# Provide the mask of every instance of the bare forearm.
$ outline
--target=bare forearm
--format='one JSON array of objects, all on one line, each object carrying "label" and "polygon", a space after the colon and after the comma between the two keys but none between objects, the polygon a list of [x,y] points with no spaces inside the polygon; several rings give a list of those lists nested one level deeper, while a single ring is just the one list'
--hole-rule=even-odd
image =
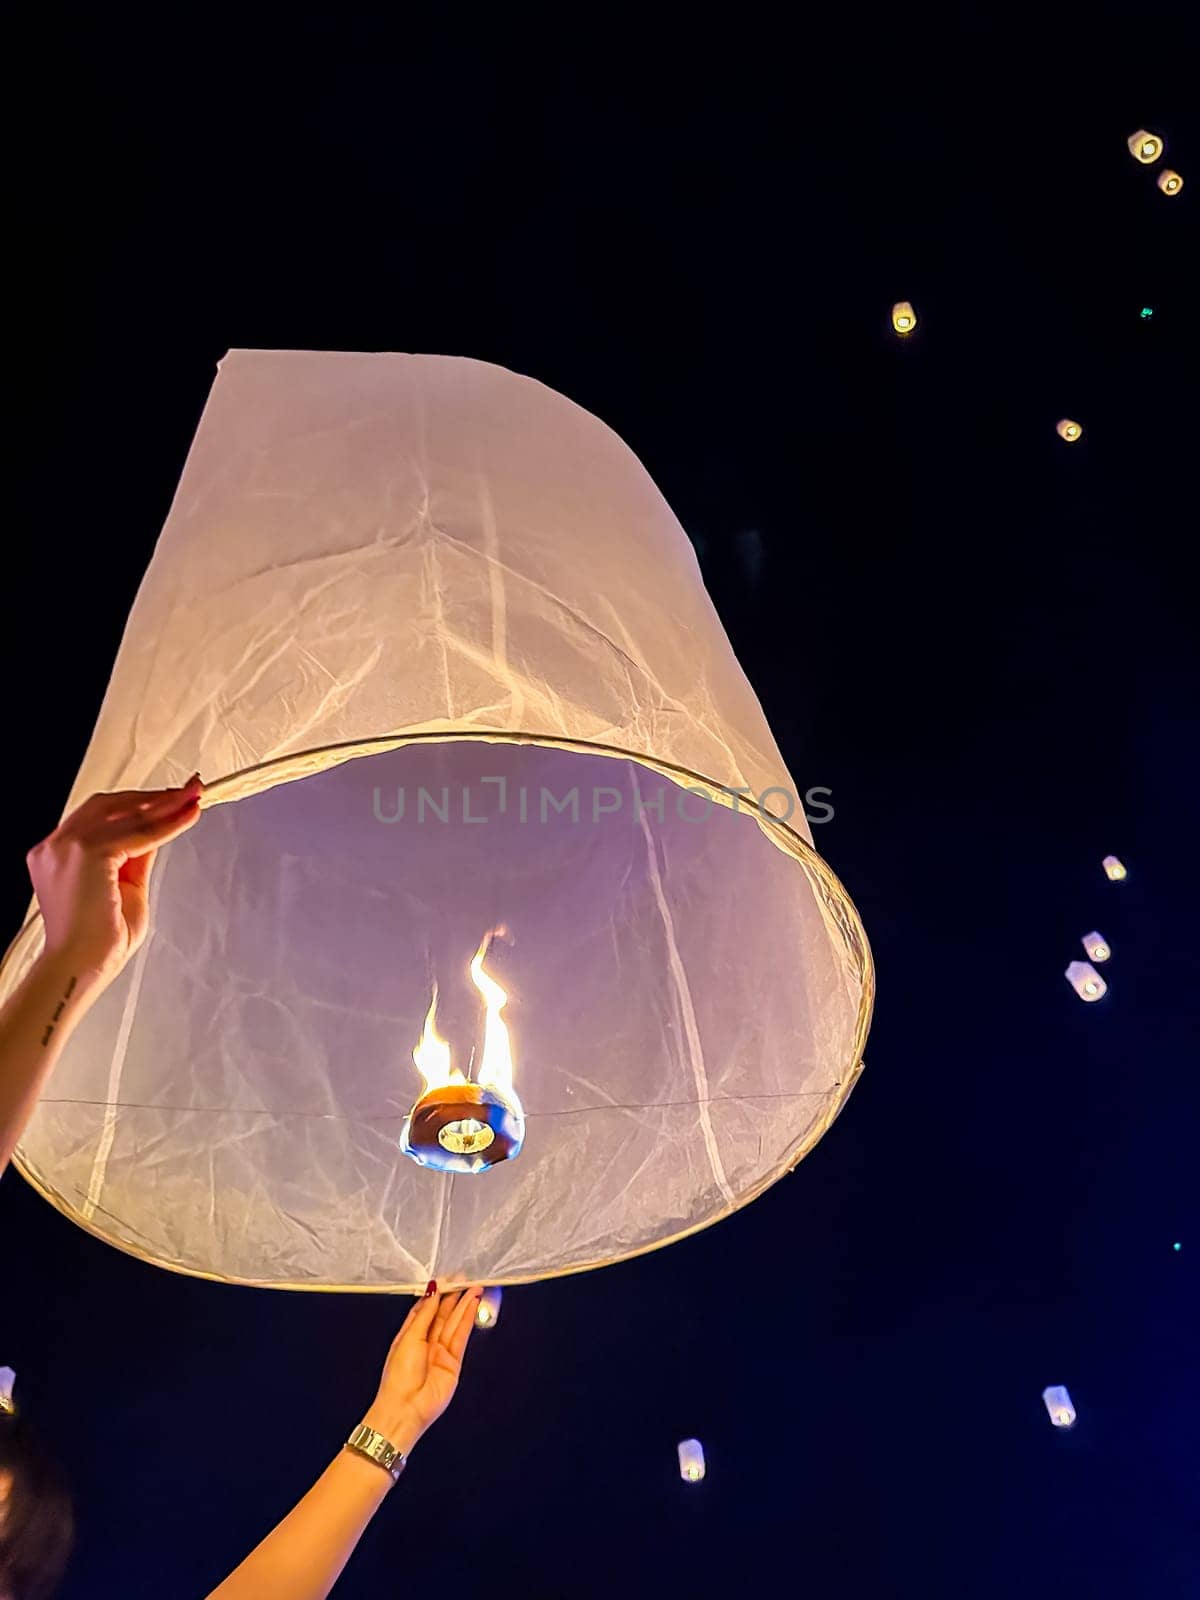
[{"label": "bare forearm", "polygon": [[364,1457],[345,1449],[331,1464],[298,1504],[211,1595],[208,1600],[321,1600],[328,1595],[366,1527],[393,1484],[388,1472]]},{"label": "bare forearm", "polygon": [[[325,1600],[368,1523],[392,1485],[390,1473],[361,1454],[345,1449],[296,1507],[251,1554],[234,1573],[209,1596],[209,1600]],[[406,1457],[449,1402],[456,1387],[463,1354],[472,1329],[481,1287],[439,1297],[432,1282],[425,1296],[413,1306],[390,1349],[377,1395],[362,1421]]]},{"label": "bare forearm", "polygon": [[0,1174],[5,1168],[67,1039],[100,990],[97,979],[80,968],[74,971],[68,957],[42,955],[0,1010]]}]

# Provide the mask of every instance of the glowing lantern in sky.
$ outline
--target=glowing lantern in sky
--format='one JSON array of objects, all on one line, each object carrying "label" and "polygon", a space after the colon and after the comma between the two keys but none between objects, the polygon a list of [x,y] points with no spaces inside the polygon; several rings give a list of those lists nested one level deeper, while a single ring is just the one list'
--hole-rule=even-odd
[{"label": "glowing lantern in sky", "polygon": [[1153,163],[1162,153],[1162,141],[1158,136],[1144,130],[1137,130],[1127,141],[1129,150],[1136,160],[1143,164]]},{"label": "glowing lantern in sky", "polygon": [[703,1449],[700,1440],[689,1439],[680,1442],[677,1447],[680,1475],[685,1481],[694,1482],[701,1480],[705,1475],[706,1470]]},{"label": "glowing lantern in sky", "polygon": [[16,1375],[14,1369],[6,1366],[0,1368],[0,1412],[15,1414],[16,1408],[13,1393]]},{"label": "glowing lantern in sky", "polygon": [[892,311],[892,325],[896,332],[902,335],[910,334],[916,326],[916,317],[911,303],[903,301],[895,304]]},{"label": "glowing lantern in sky", "polygon": [[1125,879],[1127,875],[1127,870],[1121,861],[1114,855],[1109,855],[1103,859],[1102,866],[1108,878],[1112,881],[1119,881]]},{"label": "glowing lantern in sky", "polygon": [[1180,192],[1183,185],[1183,180],[1179,174],[1169,169],[1165,169],[1160,172],[1156,181],[1159,189],[1167,195],[1172,196]]},{"label": "glowing lantern in sky", "polygon": [[1104,980],[1089,962],[1073,961],[1067,967],[1065,976],[1082,999],[1089,1002],[1099,1000],[1106,992],[1107,986]]},{"label": "glowing lantern in sky", "polygon": [[1043,1392],[1043,1400],[1051,1420],[1055,1427],[1064,1428],[1071,1428],[1076,1420],[1076,1412],[1066,1386],[1049,1386]]},{"label": "glowing lantern in sky", "polygon": [[1058,435],[1067,442],[1075,442],[1081,436],[1082,428],[1078,422],[1068,419],[1062,419],[1057,423],[1056,428]]},{"label": "glowing lantern in sky", "polygon": [[1083,937],[1082,942],[1085,949],[1091,960],[1102,962],[1109,959],[1111,951],[1107,942],[1099,932],[1092,931]]},{"label": "glowing lantern in sky", "polygon": [[[151,937],[72,1037],[16,1156],[27,1178],[61,1210],[115,1245],[174,1270],[269,1286],[421,1291],[428,1281],[512,1283],[598,1266],[664,1245],[725,1217],[798,1163],[832,1122],[857,1078],[874,989],[870,955],[853,904],[813,847],[798,794],[704,590],[692,545],[638,459],[604,423],[543,384],[479,360],[421,355],[232,351],[222,362],[165,527],[133,608],[100,717],[67,807],[93,792],[179,783],[198,768],[208,784],[200,823],[164,851],[153,872]],[[0,971],[1,1000],[40,950],[41,921],[32,914]]]},{"label": "glowing lantern in sky", "polygon": [[488,1286],[484,1290],[477,1308],[475,1320],[477,1328],[485,1329],[494,1327],[499,1317],[502,1301],[502,1289],[497,1286]]}]

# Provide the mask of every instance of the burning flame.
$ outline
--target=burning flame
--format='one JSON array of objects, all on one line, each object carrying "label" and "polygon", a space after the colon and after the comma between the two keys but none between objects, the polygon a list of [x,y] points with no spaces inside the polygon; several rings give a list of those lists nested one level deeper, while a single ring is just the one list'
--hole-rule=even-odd
[{"label": "burning flame", "polygon": [[432,1088],[466,1081],[460,1071],[451,1064],[450,1044],[437,1034],[435,1025],[438,990],[435,982],[430,1006],[426,1016],[421,1040],[413,1052],[413,1060],[424,1081],[423,1093]]},{"label": "burning flame", "polygon": [[[511,1100],[515,1099],[513,1087],[514,1066],[508,1029],[500,1014],[508,998],[506,991],[484,969],[483,963],[493,939],[506,933],[502,927],[486,933],[469,966],[471,979],[483,997],[485,1012],[483,1052],[475,1080],[481,1087],[491,1089]],[[437,986],[435,982],[420,1042],[413,1052],[413,1060],[424,1081],[422,1094],[439,1087],[465,1084],[468,1080],[458,1068],[452,1065],[450,1045],[436,1031]]]},{"label": "burning flame", "polygon": [[485,1025],[483,1055],[476,1079],[480,1086],[492,1089],[509,1099],[513,1094],[513,1063],[508,1029],[500,1015],[507,1000],[507,993],[483,968],[483,962],[493,938],[504,933],[504,929],[496,929],[486,934],[469,966],[470,976],[483,997],[485,1008]]}]

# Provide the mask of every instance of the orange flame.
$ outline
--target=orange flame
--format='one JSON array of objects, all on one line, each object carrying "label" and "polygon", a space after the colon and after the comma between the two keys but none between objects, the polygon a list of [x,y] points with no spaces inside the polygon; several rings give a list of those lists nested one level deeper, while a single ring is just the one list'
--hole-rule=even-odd
[{"label": "orange flame", "polygon": [[[484,1000],[485,1016],[483,1051],[475,1080],[481,1087],[491,1089],[508,1099],[519,1109],[513,1086],[514,1065],[509,1032],[500,1014],[508,999],[506,991],[484,970],[483,963],[493,939],[506,936],[502,926],[486,933],[469,967],[469,974]],[[436,1031],[437,986],[435,982],[420,1042],[413,1052],[413,1060],[424,1081],[422,1095],[436,1088],[464,1084],[469,1081],[460,1070],[452,1065],[450,1045]]]},{"label": "orange flame", "polygon": [[423,1094],[433,1088],[466,1081],[460,1070],[452,1066],[450,1044],[437,1034],[435,1024],[438,990],[435,982],[430,1006],[426,1016],[421,1040],[413,1052],[413,1060],[424,1081]]},{"label": "orange flame", "polygon": [[508,998],[506,991],[483,969],[483,962],[493,938],[504,935],[505,929],[497,928],[485,935],[470,965],[470,976],[483,997],[485,1006],[485,1027],[482,1060],[475,1079],[482,1087],[489,1088],[510,1099],[514,1098],[513,1087],[514,1066],[508,1029],[500,1014]]}]

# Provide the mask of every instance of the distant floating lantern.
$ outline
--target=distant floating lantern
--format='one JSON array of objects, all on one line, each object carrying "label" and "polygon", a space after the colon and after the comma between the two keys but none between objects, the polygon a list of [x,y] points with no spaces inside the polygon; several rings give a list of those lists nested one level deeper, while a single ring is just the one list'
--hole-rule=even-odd
[{"label": "distant floating lantern", "polygon": [[499,1317],[502,1299],[502,1289],[498,1286],[490,1286],[484,1289],[475,1317],[476,1326],[482,1329],[494,1327]]},{"label": "distant floating lantern", "polygon": [[1127,142],[1130,152],[1140,164],[1151,164],[1162,154],[1163,142],[1158,136],[1143,129],[1130,136]]},{"label": "distant floating lantern", "polygon": [[916,325],[916,317],[912,304],[906,301],[895,303],[892,312],[892,324],[895,331],[903,336],[912,332]]},{"label": "distant floating lantern", "polygon": [[1082,943],[1091,960],[1101,962],[1108,960],[1111,954],[1111,950],[1107,942],[1099,932],[1094,931],[1083,936]]},{"label": "distant floating lantern", "polygon": [[1089,1002],[1099,1000],[1106,993],[1107,987],[1105,981],[1089,962],[1073,961],[1067,967],[1065,976],[1082,999]]},{"label": "distant floating lantern", "polygon": [[0,1411],[12,1415],[17,1411],[13,1397],[16,1375],[14,1369],[7,1367],[0,1367]]},{"label": "distant floating lantern", "polygon": [[1165,169],[1158,174],[1157,185],[1162,192],[1168,195],[1174,195],[1180,192],[1183,185],[1183,179],[1178,173],[1169,169]]},{"label": "distant floating lantern", "polygon": [[1122,862],[1114,855],[1110,855],[1103,858],[1102,865],[1107,877],[1113,881],[1121,881],[1127,877],[1127,870]]},{"label": "distant floating lantern", "polygon": [[703,1448],[699,1440],[687,1439],[679,1443],[677,1448],[680,1474],[685,1481],[696,1482],[704,1478],[706,1470]]},{"label": "distant floating lantern", "polygon": [[1056,431],[1061,438],[1068,442],[1074,442],[1079,439],[1082,433],[1082,426],[1078,422],[1068,419],[1061,419],[1056,426]]},{"label": "distant floating lantern", "polygon": [[1066,1386],[1048,1386],[1043,1392],[1042,1397],[1051,1420],[1055,1427],[1069,1429],[1076,1423],[1076,1412]]}]

